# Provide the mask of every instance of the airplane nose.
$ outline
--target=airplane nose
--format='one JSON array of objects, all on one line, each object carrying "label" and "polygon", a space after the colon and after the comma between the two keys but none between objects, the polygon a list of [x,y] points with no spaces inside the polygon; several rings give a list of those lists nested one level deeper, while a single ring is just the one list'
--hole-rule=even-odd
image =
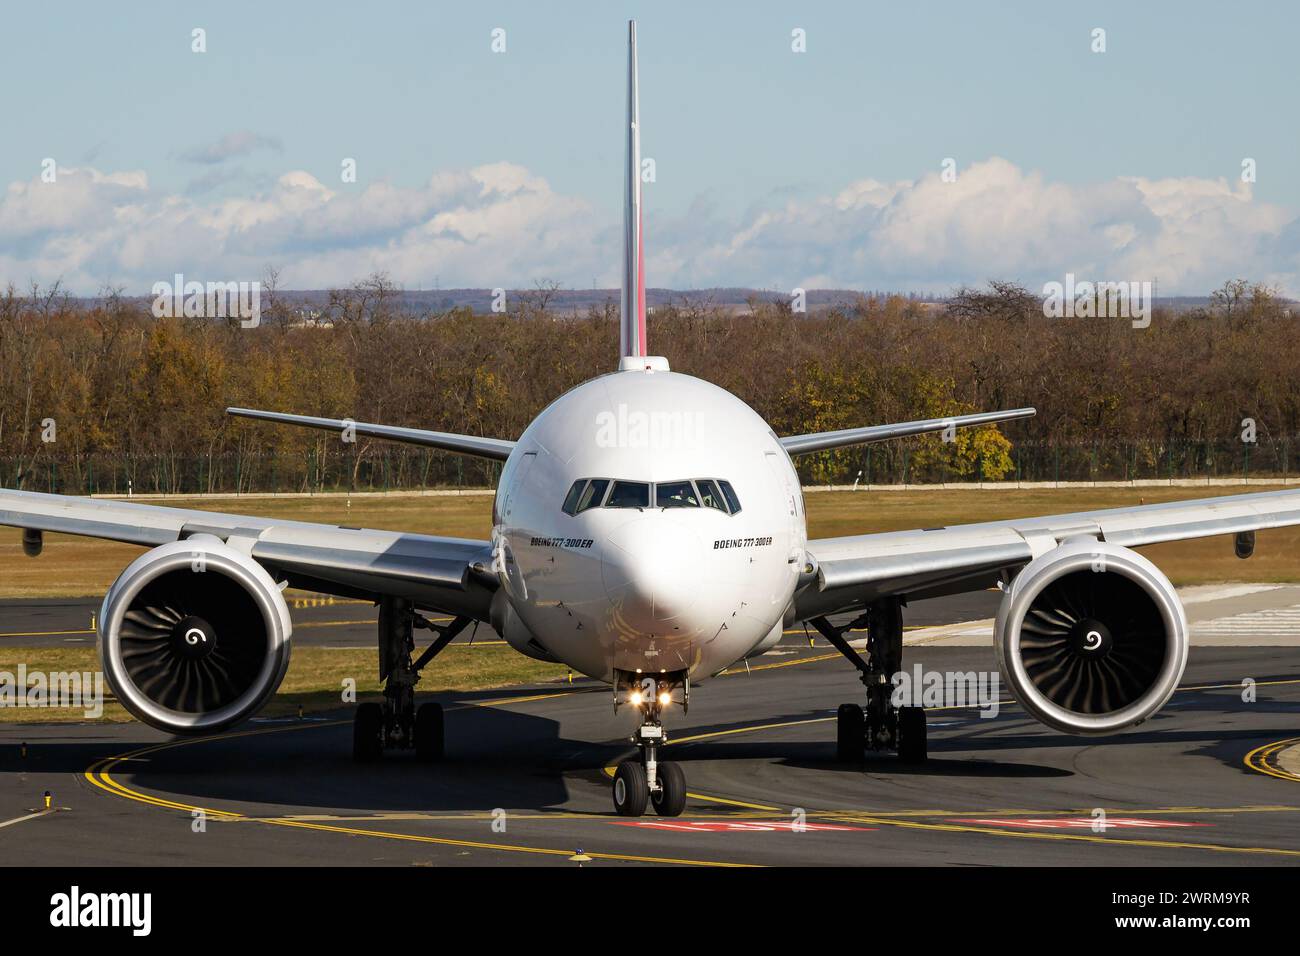
[{"label": "airplane nose", "polygon": [[672,627],[674,622],[693,607],[699,599],[702,542],[697,534],[663,515],[655,515],[634,520],[614,531],[607,540],[602,559],[603,582],[608,596],[625,625],[650,633]]}]

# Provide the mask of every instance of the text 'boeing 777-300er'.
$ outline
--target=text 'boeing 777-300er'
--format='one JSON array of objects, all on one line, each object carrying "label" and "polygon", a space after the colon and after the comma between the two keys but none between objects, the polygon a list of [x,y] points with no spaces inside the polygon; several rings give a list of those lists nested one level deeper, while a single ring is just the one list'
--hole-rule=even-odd
[{"label": "text 'boeing 777-300er'", "polygon": [[[643,257],[636,36],[629,27],[621,347],[618,368],[560,395],[515,441],[241,409],[235,415],[412,443],[503,462],[489,541],[386,532],[20,491],[0,491],[0,524],[20,527],[28,554],[39,553],[44,530],[148,545],[109,589],[97,624],[101,666],[118,698],[139,720],[176,734],[220,732],[253,715],[277,689],[289,663],[291,621],[282,590],[289,586],[377,601],[383,703],[363,703],[355,711],[354,746],[358,759],[375,759],[387,748],[410,747],[431,760],[443,753],[443,719],[439,704],[414,705],[419,672],[471,622],[488,622],[518,651],[612,684],[615,701],[639,713],[638,756],[620,763],[613,783],[613,803],[620,814],[681,814],[687,796],[682,770],[659,758],[665,710],[686,704],[693,684],[772,647],[794,621],[811,624],[858,668],[866,688],[866,703],[840,706],[837,738],[841,758],[860,757],[865,748],[896,750],[903,760],[925,759],[925,711],[894,704],[892,678],[902,667],[901,607],[910,599],[1002,587],[994,635],[1002,671],[1024,710],[1059,731],[1104,734],[1144,721],[1168,701],[1184,670],[1189,645],[1186,617],[1171,582],[1133,547],[1209,535],[1236,535],[1238,554],[1249,554],[1256,530],[1300,523],[1300,491],[1261,493],[981,524],[809,540],[794,455],[1031,416],[1029,408],[781,438],[743,401],[703,380],[672,372],[665,358],[648,355]],[[436,635],[417,659],[412,634],[419,626]],[[868,642],[860,655],[844,635],[865,625]],[[429,622],[420,611],[450,615],[446,625]],[[855,617],[842,627],[828,619],[846,612]]]}]

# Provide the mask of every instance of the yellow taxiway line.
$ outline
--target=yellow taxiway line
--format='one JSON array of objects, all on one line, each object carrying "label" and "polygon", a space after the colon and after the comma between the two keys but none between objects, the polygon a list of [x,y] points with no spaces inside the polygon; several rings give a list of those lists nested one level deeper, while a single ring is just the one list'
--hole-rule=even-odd
[{"label": "yellow taxiway line", "polygon": [[[570,856],[570,850],[470,841],[342,827],[304,819],[251,817],[230,811],[205,808],[164,800],[134,791],[112,778],[110,772],[119,764],[161,750],[212,740],[344,724],[345,720],[295,727],[277,727],[201,739],[176,741],[101,760],[85,771],[85,778],[95,786],[121,797],[174,810],[193,812],[197,810],[222,818],[408,841],[498,851]],[[966,832],[1005,837],[1103,843],[1113,845],[1300,857],[1300,850],[1268,847],[1245,847],[1182,841],[1143,840],[1073,833],[1046,833],[947,823],[928,823],[902,818],[968,815],[987,815],[995,811],[888,811],[887,812],[817,811],[808,815],[852,822],[939,831]],[[668,741],[667,747],[738,734],[833,721],[833,716],[744,726],[696,734]],[[1286,745],[1300,743],[1300,738],[1290,738],[1255,749],[1244,758],[1247,767],[1278,778],[1300,781],[1298,777],[1267,762]],[[1116,810],[1125,814],[1186,813],[1284,812],[1300,810],[1298,806],[1221,808],[1168,808],[1160,810]],[[746,866],[731,862],[589,853],[593,858],[623,861],[708,866]],[[691,799],[765,813],[783,813],[780,807],[688,791]],[[570,696],[580,691],[565,691],[465,703],[460,706],[498,706]],[[838,657],[838,652],[753,667],[754,671],[806,664]],[[1239,683],[1181,686],[1177,692],[1240,689]],[[1300,684],[1300,678],[1258,682],[1255,687]],[[972,708],[952,706],[926,709],[940,711]],[[1058,815],[1072,811],[1033,811],[1041,814]],[[999,706],[1015,706],[1016,700],[999,701]],[[615,768],[607,765],[603,772],[612,778]],[[1030,811],[996,811],[1000,814]]]},{"label": "yellow taxiway line", "polygon": [[1245,766],[1258,772],[1282,779],[1300,782],[1300,776],[1278,766],[1275,759],[1277,754],[1291,746],[1300,745],[1300,737],[1293,737],[1263,745],[1247,754],[1243,760]]},{"label": "yellow taxiway line", "polygon": [[[200,812],[222,820],[236,820],[318,831],[498,852],[507,852],[569,858],[574,850],[447,838],[341,826],[301,819],[252,817],[232,810],[202,807],[161,798],[134,790],[114,778],[111,773],[120,765],[162,751],[209,742],[346,724],[350,721],[331,721],[297,726],[268,728],[232,733],[215,737],[182,739],[146,747],[124,754],[102,759],[89,766],[82,775],[90,784],[115,796],[152,806],[188,813]],[[747,867],[752,865],[736,862],[586,851],[591,858],[623,862],[718,867]],[[539,698],[529,697],[499,702],[520,702]]]},{"label": "yellow taxiway line", "polygon": [[[979,816],[1021,814],[1056,816],[1077,812],[1092,812],[1088,811],[1042,811],[1010,810],[954,811],[891,811],[887,812],[829,811],[809,812],[808,817],[830,818],[851,822],[915,827],[919,829],[948,830],[1027,838],[1065,839],[1137,846],[1205,849],[1214,851],[1300,856],[1300,850],[1263,847],[1244,847],[1171,841],[1140,840],[1078,834],[1052,834],[1033,831],[1005,830],[967,825],[918,823],[899,819],[905,817]],[[665,747],[738,734],[835,721],[835,716],[750,725],[707,732],[669,740]],[[1114,810],[1116,814],[1133,815],[1259,812],[1298,812],[1299,806],[1258,806],[1218,808],[1191,807],[1144,810]],[[1268,759],[1289,745],[1300,744],[1299,737],[1272,743],[1256,749],[1245,757],[1247,767],[1284,779],[1300,781],[1300,777],[1268,763]],[[688,798],[764,811],[783,812],[782,808],[714,796],[688,792]],[[1176,688],[1178,692],[1184,692],[1240,688],[1241,684],[1210,684]],[[1254,686],[1290,685],[1300,683],[1300,679],[1285,679],[1258,683]],[[975,708],[968,705],[926,708],[928,712]],[[779,667],[823,659],[817,657],[782,663]],[[603,772],[613,778],[616,767],[607,765]],[[998,706],[1015,706],[1016,700],[1001,700]]]}]

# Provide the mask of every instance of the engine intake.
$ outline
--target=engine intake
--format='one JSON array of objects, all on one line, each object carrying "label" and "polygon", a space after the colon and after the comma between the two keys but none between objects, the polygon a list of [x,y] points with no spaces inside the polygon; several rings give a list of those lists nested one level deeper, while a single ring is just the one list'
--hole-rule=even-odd
[{"label": "engine intake", "polygon": [[129,565],[107,593],[99,619],[99,655],[106,678],[122,704],[139,719],[155,727],[177,734],[199,734],[220,731],[254,714],[277,689],[287,669],[290,653],[291,621],[280,589],[262,566],[214,536],[202,535],[154,548]]},{"label": "engine intake", "polygon": [[1109,734],[1149,718],[1169,700],[1184,672],[1188,648],[1188,629],[1182,605],[1172,584],[1149,560],[1129,549],[1088,538],[1070,540],[1034,560],[1017,576],[1001,602],[995,625],[995,641],[1002,673],[1023,707],[1043,723],[1062,731],[1081,734]]}]

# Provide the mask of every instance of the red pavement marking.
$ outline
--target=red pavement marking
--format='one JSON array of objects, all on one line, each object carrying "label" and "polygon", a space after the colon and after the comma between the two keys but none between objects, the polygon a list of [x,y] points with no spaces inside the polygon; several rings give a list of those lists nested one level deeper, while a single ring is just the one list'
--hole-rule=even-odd
[{"label": "red pavement marking", "polygon": [[619,825],[683,832],[796,832],[819,831],[865,831],[878,829],[874,827],[863,827],[810,823],[798,824],[794,822],[778,821],[610,821]]}]

